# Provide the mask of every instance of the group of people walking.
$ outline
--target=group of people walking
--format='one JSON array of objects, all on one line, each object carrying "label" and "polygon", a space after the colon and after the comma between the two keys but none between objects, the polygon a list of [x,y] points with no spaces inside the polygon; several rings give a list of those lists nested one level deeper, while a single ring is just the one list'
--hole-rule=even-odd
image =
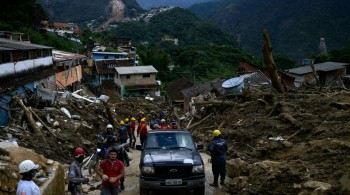
[{"label": "group of people walking", "polygon": [[[129,158],[127,153],[121,145],[129,140],[129,145],[131,148],[135,148],[136,139],[135,130],[142,146],[149,130],[150,129],[180,129],[179,125],[173,120],[170,125],[166,123],[165,119],[160,119],[159,122],[151,116],[140,118],[139,124],[135,117],[126,118],[119,122],[118,135],[113,130],[113,125],[109,124],[106,127],[105,131],[99,135],[100,140],[97,141],[97,147],[104,147],[106,152],[105,159],[101,161],[96,169],[96,174],[101,177],[101,195],[118,195],[121,190],[124,190],[124,185],[125,167],[129,167]],[[220,185],[225,185],[227,150],[227,142],[222,137],[220,130],[215,130],[212,132],[213,140],[209,145],[207,149],[211,154],[212,170],[214,177],[214,181],[210,185],[214,187],[219,187],[219,176],[220,178]],[[82,195],[82,184],[90,182],[88,181],[90,180],[82,175],[82,163],[86,154],[83,148],[76,148],[74,151],[74,160],[70,166],[68,174],[69,180],[68,189],[72,195]],[[17,191],[16,195],[40,195],[40,191],[37,185],[32,180],[36,173],[37,166],[32,160],[25,160],[19,164],[19,172],[23,176],[18,185]]]}]

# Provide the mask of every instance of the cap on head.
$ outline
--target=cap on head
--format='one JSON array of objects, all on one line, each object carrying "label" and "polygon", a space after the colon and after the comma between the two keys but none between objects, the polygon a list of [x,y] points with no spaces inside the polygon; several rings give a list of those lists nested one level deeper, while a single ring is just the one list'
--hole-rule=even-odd
[{"label": "cap on head", "polygon": [[161,123],[165,123],[166,122],[165,119],[161,119]]},{"label": "cap on head", "polygon": [[36,169],[40,166],[36,164],[31,160],[25,160],[23,161],[19,164],[19,173],[25,173],[31,170]]},{"label": "cap on head", "polygon": [[125,124],[124,121],[120,121],[120,125],[124,125]]},{"label": "cap on head", "polygon": [[129,118],[125,118],[124,120],[125,122],[129,122]]},{"label": "cap on head", "polygon": [[146,122],[146,120],[147,119],[143,118],[142,117],[141,122]]},{"label": "cap on head", "polygon": [[135,121],[137,120],[133,117],[132,116],[131,121]]},{"label": "cap on head", "polygon": [[215,138],[216,137],[220,135],[221,135],[221,134],[220,130],[214,130],[212,134]]}]

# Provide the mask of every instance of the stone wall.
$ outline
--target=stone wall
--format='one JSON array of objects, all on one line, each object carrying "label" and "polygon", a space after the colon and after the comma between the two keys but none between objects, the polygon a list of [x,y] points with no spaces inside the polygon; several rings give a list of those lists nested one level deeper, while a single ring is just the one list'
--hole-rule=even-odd
[{"label": "stone wall", "polygon": [[38,168],[39,175],[35,182],[40,187],[42,195],[64,194],[65,187],[64,170],[61,164],[45,158],[44,156],[36,154],[34,151],[24,148],[18,146],[10,142],[0,142],[0,195],[15,195],[18,181],[21,179],[21,175],[18,172],[18,164],[24,160],[31,160],[35,163],[39,165],[39,170]]}]

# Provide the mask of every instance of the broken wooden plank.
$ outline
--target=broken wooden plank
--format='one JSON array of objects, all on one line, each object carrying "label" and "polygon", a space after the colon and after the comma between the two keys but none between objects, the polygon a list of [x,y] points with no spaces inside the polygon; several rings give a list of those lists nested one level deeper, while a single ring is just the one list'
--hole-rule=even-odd
[{"label": "broken wooden plank", "polygon": [[190,129],[191,129],[196,126],[200,124],[206,120],[210,117],[214,115],[215,114],[211,113],[210,114],[201,120],[192,125],[187,128]]}]

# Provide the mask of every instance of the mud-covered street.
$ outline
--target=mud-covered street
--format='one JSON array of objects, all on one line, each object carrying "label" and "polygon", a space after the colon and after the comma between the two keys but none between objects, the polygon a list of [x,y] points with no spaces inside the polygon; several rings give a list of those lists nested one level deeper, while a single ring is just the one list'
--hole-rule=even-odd
[{"label": "mud-covered street", "polygon": [[[132,160],[129,167],[126,167],[126,174],[125,181],[124,186],[125,184],[125,190],[120,193],[126,195],[134,195],[139,194],[139,163],[141,151],[134,149],[130,149],[129,156]],[[225,189],[221,187],[217,188],[214,188],[209,185],[213,180],[211,164],[207,162],[209,162],[210,157],[206,152],[201,152],[202,157],[205,165],[206,183],[206,195],[224,195],[228,194]],[[178,190],[168,190],[164,191],[158,191],[151,193],[156,195],[167,194],[188,194],[190,195],[194,193],[190,191]],[[83,187],[87,190],[92,186],[97,186],[102,182],[95,182],[93,181]],[[88,191],[88,195],[100,195],[100,190]],[[90,176],[87,170],[84,170],[84,175],[90,178],[90,182],[94,177]],[[136,142],[139,143],[139,138]]]}]

